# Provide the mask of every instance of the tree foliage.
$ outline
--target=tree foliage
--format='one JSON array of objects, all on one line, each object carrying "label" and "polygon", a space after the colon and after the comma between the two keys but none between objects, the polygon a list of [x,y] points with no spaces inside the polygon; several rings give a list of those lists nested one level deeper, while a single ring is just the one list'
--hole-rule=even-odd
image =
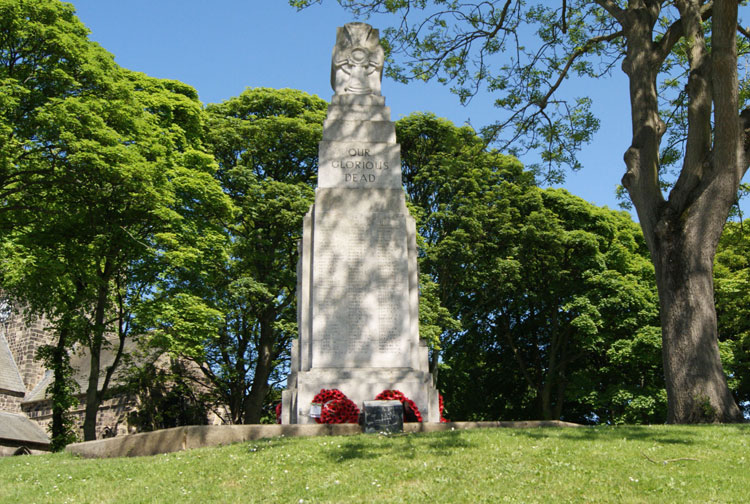
[{"label": "tree foliage", "polygon": [[327,105],[322,99],[293,90],[249,89],[236,98],[208,107],[211,119],[208,137],[220,166],[218,177],[239,210],[230,230],[233,243],[225,269],[228,273],[217,293],[223,294],[223,299],[217,299],[225,318],[218,341],[209,347],[208,358],[222,371],[214,377],[225,382],[224,390],[231,391],[232,414],[246,423],[258,423],[270,389],[269,378],[278,383],[280,377],[272,378],[288,355],[292,339],[296,334],[296,269],[298,257],[297,242],[301,237],[303,217],[313,202],[313,189],[317,174],[317,145],[322,135],[322,124]]},{"label": "tree foliage", "polygon": [[723,233],[715,260],[715,298],[716,302],[720,345],[724,365],[729,377],[729,385],[745,414],[749,414],[750,404],[750,314],[747,309],[750,305],[750,235],[745,222],[729,222]]},{"label": "tree foliage", "polygon": [[209,403],[197,391],[194,374],[196,370],[188,367],[178,359],[168,358],[166,362],[146,363],[140,366],[133,364],[128,371],[128,378],[121,389],[135,398],[137,408],[128,414],[128,423],[139,431],[150,431],[187,425],[206,425]]}]

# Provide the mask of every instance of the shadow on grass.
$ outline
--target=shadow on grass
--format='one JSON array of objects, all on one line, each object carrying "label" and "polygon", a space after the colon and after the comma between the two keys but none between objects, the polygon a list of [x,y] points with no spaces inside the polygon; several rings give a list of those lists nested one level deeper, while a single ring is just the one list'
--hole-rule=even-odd
[{"label": "shadow on grass", "polygon": [[[432,433],[428,435],[420,434],[370,435],[356,436],[342,440],[341,447],[331,451],[328,455],[332,460],[339,462],[357,459],[361,460],[374,459],[384,456],[394,456],[405,459],[413,459],[419,454],[426,455],[451,456],[457,448],[466,448],[472,445],[458,431]],[[416,436],[423,440],[429,435],[428,443],[420,442],[418,448],[414,443]]]},{"label": "shadow on grass", "polygon": [[[577,441],[617,442],[624,438],[630,441],[678,445],[694,445],[702,440],[699,426],[684,427],[680,426],[671,426],[667,428],[661,426],[596,426],[576,428],[566,428],[562,430],[552,429],[518,430],[516,434],[536,439],[556,438]],[[739,428],[742,432],[750,434],[750,430],[741,426],[728,426],[728,428]]]},{"label": "shadow on grass", "polygon": [[[472,441],[473,430],[457,430],[430,433],[382,435],[372,434],[338,437],[335,446],[326,450],[326,457],[335,462],[358,460],[374,460],[385,456],[411,459],[423,455],[446,457],[452,456],[457,449],[470,448],[483,441]],[[513,435],[536,440],[545,439],[558,439],[570,441],[612,443],[624,440],[669,445],[693,446],[706,441],[702,427],[713,428],[717,426],[639,426],[599,426],[572,428],[550,428],[512,429]],[[251,441],[247,445],[248,452],[262,452],[288,447],[309,438],[299,437],[276,437]],[[750,424],[723,425],[720,429],[730,436],[735,435],[750,436]],[[512,430],[499,429],[500,432]]]},{"label": "shadow on grass", "polygon": [[283,448],[301,438],[275,437],[270,438],[265,438],[247,441],[247,451],[251,453],[257,453],[275,449]]},{"label": "shadow on grass", "polygon": [[446,431],[433,436],[430,440],[429,445],[430,449],[437,455],[448,456],[452,454],[452,450],[459,448],[469,448],[471,445],[462,435],[460,431]]}]

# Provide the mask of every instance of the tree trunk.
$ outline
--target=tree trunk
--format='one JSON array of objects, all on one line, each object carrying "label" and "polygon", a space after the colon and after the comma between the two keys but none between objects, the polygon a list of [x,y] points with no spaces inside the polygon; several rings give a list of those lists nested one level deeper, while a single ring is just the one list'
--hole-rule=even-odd
[{"label": "tree trunk", "polygon": [[[709,57],[700,29],[697,8],[690,10],[688,3],[682,10],[686,33],[694,40],[689,55],[691,74],[687,89],[689,97],[689,126],[685,158],[681,174],[659,216],[658,224],[652,234],[652,254],[659,293],[663,344],[663,360],[668,399],[668,423],[741,422],[743,417],[729,390],[720,359],[713,284],[713,263],[719,240],[745,170],[737,99],[738,85],[736,72],[737,58],[735,32],[737,24],[737,2],[716,0],[713,10],[713,46]],[[713,148],[709,151],[711,144],[710,118],[711,102],[714,109]]]},{"label": "tree trunk", "polygon": [[273,369],[273,359],[274,361],[273,349],[275,340],[273,326],[274,317],[270,314],[265,314],[260,322],[260,339],[258,347],[258,357],[256,365],[251,389],[245,400],[244,412],[245,411],[244,423],[249,424],[256,424],[260,422],[263,404],[269,388],[268,383],[268,379]]},{"label": "tree trunk", "polygon": [[104,338],[105,326],[105,317],[107,308],[108,282],[103,282],[99,287],[97,295],[97,303],[95,308],[93,333],[89,342],[88,349],[90,353],[90,367],[88,383],[86,394],[86,401],[83,427],[84,441],[96,440],[96,429],[98,408],[101,404],[104,390],[99,391],[99,382],[101,362],[101,352]]},{"label": "tree trunk", "polygon": [[565,343],[560,360],[557,383],[557,388],[553,413],[552,418],[557,420],[561,419],[562,415],[563,407],[565,403],[565,392],[568,382],[567,376],[568,354],[568,343],[569,335],[566,333]]},{"label": "tree trunk", "polygon": [[[98,389],[99,376],[100,372],[101,341],[96,344],[89,345],[90,357],[90,371],[86,393],[86,399],[84,420],[83,427],[84,441],[96,440],[96,426],[98,409],[101,402],[101,398]],[[98,335],[93,335],[92,339],[96,340]]]},{"label": "tree trunk", "polygon": [[61,405],[66,404],[65,398],[68,394],[66,383],[68,379],[66,375],[66,370],[68,365],[67,358],[67,348],[69,328],[69,324],[63,322],[59,332],[58,341],[52,352],[51,366],[53,370],[54,379],[51,385],[50,395],[52,400],[51,449],[56,452],[64,449],[68,435],[68,426],[65,417],[68,410]]},{"label": "tree trunk", "polygon": [[550,379],[552,378],[548,376],[547,380],[544,385],[541,392],[542,418],[544,420],[553,420],[552,413],[551,396],[552,386]]},{"label": "tree trunk", "polygon": [[[558,312],[556,308],[550,319],[550,332],[551,339],[548,349],[548,365],[543,387],[541,393],[542,414],[544,420],[560,419],[562,411],[564,392],[567,381],[565,375],[566,369],[567,347],[569,339],[569,334],[561,330]],[[560,306],[560,299],[555,299],[554,306]]]},{"label": "tree trunk", "polygon": [[553,415],[552,394],[557,378],[557,358],[555,345],[554,343],[550,345],[549,367],[544,378],[544,383],[540,392],[541,398],[542,416],[543,420],[553,420]]},{"label": "tree trunk", "polygon": [[712,250],[691,246],[686,242],[685,232],[676,228],[671,234],[659,240],[659,248],[654,256],[659,293],[663,343],[663,358],[666,386],[668,393],[668,423],[742,422],[742,416],[728,388],[720,359],[717,335],[717,324],[713,293],[713,261],[715,246]]}]

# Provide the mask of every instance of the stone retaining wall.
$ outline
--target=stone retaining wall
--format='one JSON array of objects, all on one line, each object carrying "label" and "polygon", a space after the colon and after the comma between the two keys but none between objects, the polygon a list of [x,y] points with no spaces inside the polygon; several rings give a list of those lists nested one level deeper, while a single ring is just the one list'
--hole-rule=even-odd
[{"label": "stone retaining wall", "polygon": [[[87,458],[99,458],[148,456],[210,446],[215,446],[266,438],[284,436],[336,436],[362,434],[363,430],[361,426],[356,424],[308,424],[304,425],[243,425],[187,426],[68,445],[66,451]],[[551,427],[581,427],[577,424],[558,421],[521,421],[519,422],[460,422],[438,423],[409,423],[404,425],[404,433],[421,433],[480,428],[528,428]]]}]

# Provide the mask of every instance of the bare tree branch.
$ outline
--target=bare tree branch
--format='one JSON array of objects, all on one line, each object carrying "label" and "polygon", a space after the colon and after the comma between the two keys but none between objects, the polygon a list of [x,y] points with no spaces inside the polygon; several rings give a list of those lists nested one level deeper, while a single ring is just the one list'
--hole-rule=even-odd
[{"label": "bare tree branch", "polygon": [[594,0],[596,4],[603,8],[618,21],[621,25],[625,24],[626,18],[625,20],[626,11],[617,6],[614,0]]},{"label": "bare tree branch", "polygon": [[582,46],[571,54],[567,61],[565,66],[558,76],[557,81],[552,85],[547,93],[541,101],[537,104],[541,109],[545,108],[549,99],[559,87],[567,75],[571,67],[576,60],[590,50],[597,44],[604,42],[610,42],[624,35],[623,30],[606,35],[592,38],[591,38]]}]

